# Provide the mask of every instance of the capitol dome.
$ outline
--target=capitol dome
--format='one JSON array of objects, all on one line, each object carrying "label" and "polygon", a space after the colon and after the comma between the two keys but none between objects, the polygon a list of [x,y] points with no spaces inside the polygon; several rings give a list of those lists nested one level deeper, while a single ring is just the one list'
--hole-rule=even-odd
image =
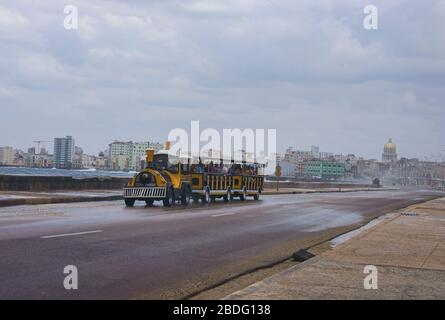
[{"label": "capitol dome", "polygon": [[390,137],[388,141],[384,146],[382,157],[382,161],[385,162],[392,162],[397,161],[396,146],[393,142],[391,138]]},{"label": "capitol dome", "polygon": [[393,143],[391,138],[389,138],[388,142],[384,145],[384,149],[393,150],[395,151],[396,149],[396,145]]}]

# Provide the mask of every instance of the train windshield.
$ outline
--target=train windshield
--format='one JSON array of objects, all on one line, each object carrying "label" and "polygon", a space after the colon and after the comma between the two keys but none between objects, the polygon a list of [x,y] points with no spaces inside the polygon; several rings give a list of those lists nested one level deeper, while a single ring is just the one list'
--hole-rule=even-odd
[{"label": "train windshield", "polygon": [[148,168],[151,168],[159,170],[167,170],[173,172],[178,172],[178,166],[179,158],[178,158],[174,156],[170,156],[167,154],[155,154],[153,157],[153,162],[148,165]]},{"label": "train windshield", "polygon": [[169,164],[168,159],[168,154],[155,154],[153,157],[153,162],[149,164],[150,169],[151,168],[154,168],[160,170],[168,168]]}]

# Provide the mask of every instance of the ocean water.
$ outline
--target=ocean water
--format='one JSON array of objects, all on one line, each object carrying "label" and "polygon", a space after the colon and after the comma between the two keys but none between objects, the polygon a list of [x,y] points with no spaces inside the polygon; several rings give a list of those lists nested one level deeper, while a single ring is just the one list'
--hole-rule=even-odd
[{"label": "ocean water", "polygon": [[103,177],[131,177],[137,172],[132,172],[112,171],[91,169],[77,170],[58,169],[40,168],[34,168],[12,167],[0,167],[0,175],[15,175],[38,176],[66,176],[76,178]]}]

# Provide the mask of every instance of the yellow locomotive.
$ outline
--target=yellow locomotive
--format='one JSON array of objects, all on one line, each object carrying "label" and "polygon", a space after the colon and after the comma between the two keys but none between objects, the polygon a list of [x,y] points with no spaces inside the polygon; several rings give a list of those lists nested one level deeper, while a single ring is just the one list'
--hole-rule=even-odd
[{"label": "yellow locomotive", "polygon": [[147,149],[146,168],[132,178],[124,189],[124,199],[126,206],[132,207],[137,200],[146,202],[147,206],[152,206],[155,201],[162,201],[164,206],[169,207],[178,202],[187,206],[192,198],[197,202],[208,203],[218,198],[223,198],[225,202],[229,202],[236,197],[243,201],[250,195],[257,201],[263,189],[264,177],[262,173],[263,165],[245,162],[237,163],[232,160],[228,166],[221,160],[219,164],[215,164],[207,159],[203,163],[199,157],[199,163],[193,163],[192,158],[173,156],[164,150],[154,154],[154,150]]}]

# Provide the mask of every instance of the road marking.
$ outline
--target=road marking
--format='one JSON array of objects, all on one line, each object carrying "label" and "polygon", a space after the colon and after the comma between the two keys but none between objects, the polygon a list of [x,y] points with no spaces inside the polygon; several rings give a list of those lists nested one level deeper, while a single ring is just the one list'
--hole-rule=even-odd
[{"label": "road marking", "polygon": [[238,213],[226,213],[222,214],[212,215],[212,217],[216,217],[225,216],[237,214]]},{"label": "road marking", "polygon": [[92,231],[88,231],[72,233],[62,234],[53,235],[43,236],[39,238],[46,239],[60,237],[72,236],[88,234],[97,233],[103,232],[103,230],[94,230]]}]

